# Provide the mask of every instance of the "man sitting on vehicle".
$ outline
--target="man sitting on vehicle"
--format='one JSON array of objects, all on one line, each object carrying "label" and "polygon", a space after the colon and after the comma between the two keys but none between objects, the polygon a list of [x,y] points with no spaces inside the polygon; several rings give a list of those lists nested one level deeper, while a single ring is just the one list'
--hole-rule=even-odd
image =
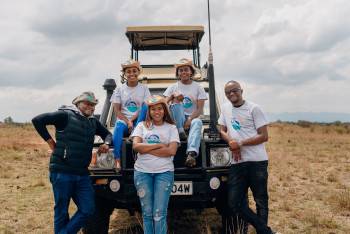
[{"label": "man sitting on vehicle", "polygon": [[[167,103],[170,103],[170,109],[172,116],[176,123],[179,134],[181,140],[187,140],[187,157],[185,162],[185,166],[192,167],[196,166],[196,158],[199,152],[201,130],[202,128],[202,121],[198,118],[203,112],[204,103],[207,98],[205,89],[191,79],[195,73],[195,68],[191,60],[185,59],[181,59],[176,65],[175,63],[176,75],[180,80],[173,85],[167,88],[163,95],[167,98]],[[188,140],[185,130],[189,130]]]}]

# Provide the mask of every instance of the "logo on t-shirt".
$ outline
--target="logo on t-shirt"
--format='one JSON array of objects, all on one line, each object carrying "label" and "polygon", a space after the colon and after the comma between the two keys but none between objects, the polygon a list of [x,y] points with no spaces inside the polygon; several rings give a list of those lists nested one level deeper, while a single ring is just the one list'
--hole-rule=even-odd
[{"label": "logo on t-shirt", "polygon": [[152,144],[162,143],[161,142],[159,136],[155,134],[151,134],[153,135],[150,135],[145,138],[147,143]]},{"label": "logo on t-shirt", "polygon": [[192,107],[193,103],[190,97],[186,96],[185,95],[183,102],[183,107],[187,109]]},{"label": "logo on t-shirt", "polygon": [[137,103],[135,101],[129,100],[125,103],[125,105],[128,111],[132,112],[136,112],[138,109]]},{"label": "logo on t-shirt", "polygon": [[231,125],[234,130],[240,130],[241,129],[241,125],[239,121],[235,119],[232,119],[231,121]]}]

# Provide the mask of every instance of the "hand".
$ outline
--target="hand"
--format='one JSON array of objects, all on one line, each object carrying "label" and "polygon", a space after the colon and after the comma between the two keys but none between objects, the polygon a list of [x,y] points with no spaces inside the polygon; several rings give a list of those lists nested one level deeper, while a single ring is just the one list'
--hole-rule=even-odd
[{"label": "hand", "polygon": [[129,132],[130,134],[133,128],[133,123],[130,119],[127,123],[128,128]]},{"label": "hand", "polygon": [[179,93],[180,92],[175,92],[174,95],[174,99],[175,97],[178,102],[182,102],[184,98],[183,94]]},{"label": "hand", "polygon": [[189,116],[184,124],[183,128],[186,130],[190,128],[191,122],[192,120]]},{"label": "hand", "polygon": [[55,142],[52,138],[46,141],[49,146],[51,150],[51,151],[55,151],[54,150],[56,146],[56,143]]},{"label": "hand", "polygon": [[240,146],[237,141],[233,140],[230,140],[229,143],[228,142],[231,151],[235,151],[240,149]]},{"label": "hand", "polygon": [[109,146],[107,144],[103,144],[99,146],[98,151],[99,155],[101,153],[107,153],[109,149]]},{"label": "hand", "polygon": [[242,159],[240,150],[234,150],[236,151],[232,151],[232,155],[235,162],[237,162]]}]

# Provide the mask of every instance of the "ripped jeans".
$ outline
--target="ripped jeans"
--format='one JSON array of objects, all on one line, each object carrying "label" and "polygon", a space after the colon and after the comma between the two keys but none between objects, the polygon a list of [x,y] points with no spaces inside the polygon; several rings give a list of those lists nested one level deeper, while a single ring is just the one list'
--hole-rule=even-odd
[{"label": "ripped jeans", "polygon": [[143,228],[145,234],[167,234],[167,211],[169,199],[171,192],[174,180],[174,171],[169,171],[161,173],[146,173],[134,170],[134,182],[140,201],[142,210],[143,222]]}]

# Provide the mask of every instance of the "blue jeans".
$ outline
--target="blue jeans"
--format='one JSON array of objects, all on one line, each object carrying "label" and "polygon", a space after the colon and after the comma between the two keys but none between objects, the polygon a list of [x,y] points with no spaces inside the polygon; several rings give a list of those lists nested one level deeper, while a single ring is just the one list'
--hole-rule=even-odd
[{"label": "blue jeans", "polygon": [[[247,222],[254,226],[258,234],[271,233],[271,229],[267,226],[268,218],[268,193],[267,189],[268,173],[267,169],[268,165],[268,161],[262,161],[258,162],[245,162],[237,164],[233,164],[230,169],[228,181],[228,204],[233,214],[237,214]],[[250,209],[247,202],[246,196],[249,187],[252,191],[255,202],[256,202],[257,214]]]},{"label": "blue jeans", "polygon": [[[90,216],[93,215],[95,207],[94,202],[94,191],[90,179],[88,175],[81,176],[77,175],[61,173],[51,172],[50,175],[50,181],[52,185],[55,203],[54,210],[54,234],[65,234],[76,233],[83,227]],[[72,198],[78,209],[74,215],[70,219],[68,214],[69,203]]]},{"label": "blue jeans", "polygon": [[[128,132],[128,128],[126,123],[125,122],[121,120],[117,120],[115,124],[115,126],[113,134],[114,154],[115,159],[120,159],[121,155],[121,150],[124,136],[127,136]],[[138,123],[145,120],[147,112],[147,105],[144,103],[142,106],[138,116],[137,120],[133,122],[134,127],[137,126]]]},{"label": "blue jeans", "polygon": [[[202,125],[203,125],[201,120],[198,118],[196,118],[191,121],[190,129],[188,137],[187,146],[187,152],[191,151],[195,151],[198,155],[199,151],[201,134]],[[182,103],[176,103],[170,105],[170,111],[173,118],[179,131],[179,132],[183,131],[183,127],[185,122],[189,116],[185,115],[184,110]]]},{"label": "blue jeans", "polygon": [[170,171],[165,172],[161,173],[145,173],[134,170],[134,183],[140,200],[142,212],[143,220],[143,228],[145,234],[167,234],[167,211],[169,199],[171,192],[174,180],[174,172]]}]

